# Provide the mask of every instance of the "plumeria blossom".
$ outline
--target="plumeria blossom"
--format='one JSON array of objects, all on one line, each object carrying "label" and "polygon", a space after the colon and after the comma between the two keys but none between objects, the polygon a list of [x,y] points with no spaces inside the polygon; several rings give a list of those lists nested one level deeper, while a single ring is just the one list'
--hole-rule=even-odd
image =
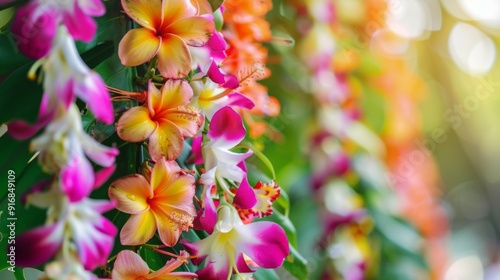
[{"label": "plumeria blossom", "polygon": [[218,178],[220,182],[223,178],[240,183],[243,179],[246,173],[237,165],[253,154],[251,150],[244,153],[236,153],[229,150],[233,148],[244,139],[246,132],[240,115],[231,108],[226,106],[216,112],[213,117],[210,123],[209,130],[207,135],[210,141],[203,145],[202,149],[205,166],[207,172],[201,176],[201,180],[204,185],[209,186],[214,185]]},{"label": "plumeria blossom", "polygon": [[56,112],[62,105],[67,110],[74,101],[76,96],[83,100],[98,119],[109,124],[113,122],[114,118],[114,114],[113,109],[109,95],[103,80],[97,73],[89,69],[79,55],[75,45],[75,42],[64,27],[60,27],[57,38],[55,40],[53,48],[48,56],[36,62],[32,68],[29,75],[33,75],[40,65],[42,65],[44,78],[43,86],[45,91],[40,108],[38,120],[35,124],[31,125],[23,121],[15,121],[9,124],[9,129],[10,133],[14,138],[23,139],[31,137],[41,128],[51,121]]},{"label": "plumeria blossom", "polygon": [[200,127],[203,121],[203,117],[199,114],[197,110],[189,106],[190,99],[193,95],[192,89],[185,81],[177,80],[168,80],[159,91],[150,80],[148,91],[148,96],[147,103],[143,106],[134,107],[123,114],[119,120],[117,126],[117,132],[120,138],[130,142],[140,142],[149,138],[149,145],[148,150],[154,161],[164,156],[169,160],[174,160],[181,154],[185,138],[194,136]]},{"label": "plumeria blossom", "polygon": [[[22,266],[37,266],[47,261],[59,251],[63,259],[75,259],[68,254],[76,254],[78,261],[87,270],[93,270],[99,265],[105,264],[108,256],[111,251],[116,233],[116,227],[101,214],[114,208],[114,203],[106,200],[96,200],[88,198],[81,198],[70,193],[64,193],[55,181],[49,191],[29,194],[27,198],[27,203],[41,208],[48,208],[48,217],[45,225],[34,229],[23,234],[16,238],[16,262]],[[97,187],[110,176],[114,168],[104,170],[96,175],[93,188]]]},{"label": "plumeria blossom", "polygon": [[128,66],[136,66],[151,60],[156,54],[158,59],[158,69],[164,78],[181,78],[187,76],[191,69],[191,57],[188,46],[200,47],[206,43],[215,28],[212,15],[198,15],[198,11],[189,0],[164,0],[160,1],[144,0],[122,0],[122,5],[126,14],[144,28],[131,29],[120,42],[118,54],[123,65]]},{"label": "plumeria blossom", "polygon": [[226,204],[219,207],[218,212],[218,220],[213,233],[208,237],[200,241],[194,243],[182,242],[190,253],[199,257],[198,261],[200,262],[205,258],[205,267],[197,272],[200,279],[230,279],[232,273],[248,272],[252,271],[245,262],[244,257],[245,255],[259,266],[265,268],[275,268],[281,266],[285,258],[290,253],[289,243],[283,229],[278,225],[274,223],[265,221],[261,222],[257,222],[245,225],[240,219],[236,210],[231,206]]},{"label": "plumeria blossom", "polygon": [[47,55],[51,49],[54,37],[56,36],[58,27],[61,23],[65,25],[71,35],[74,39],[89,42],[92,40],[97,29],[97,26],[92,17],[104,16],[105,8],[101,0],[70,0],[66,1],[46,0],[33,0],[18,10],[12,26],[12,31],[16,40],[19,50],[27,56],[33,59],[38,59]]},{"label": "plumeria blossom", "polygon": [[83,131],[81,116],[76,104],[72,104],[67,111],[60,107],[53,121],[45,128],[44,132],[31,141],[31,150],[40,152],[39,156],[39,160],[46,171],[56,174],[60,172],[61,185],[64,191],[71,195],[71,199],[78,200],[89,195],[92,189],[95,179],[93,168],[86,156],[102,166],[107,167],[112,166],[119,151],[113,147],[107,147],[99,143]]},{"label": "plumeria blossom", "polygon": [[110,198],[117,202],[117,209],[131,215],[129,219],[120,232],[120,240],[123,245],[138,245],[146,243],[154,234],[157,228],[161,241],[168,246],[175,246],[181,233],[188,230],[191,226],[196,212],[193,202],[195,191],[194,180],[192,176],[180,174],[180,169],[175,161],[167,161],[162,157],[157,161],[152,170],[150,181],[138,174],[127,176],[114,181],[110,186],[108,193]]},{"label": "plumeria blossom", "polygon": [[238,92],[234,92],[230,89],[225,88],[208,79],[203,79],[205,80],[193,81],[190,84],[194,93],[194,97],[191,103],[193,107],[197,108],[210,120],[217,111],[226,106],[237,107],[251,109],[254,107],[254,103],[247,97]]},{"label": "plumeria blossom", "polygon": [[137,254],[129,250],[122,250],[117,256],[112,273],[112,279],[117,280],[140,280],[144,279],[157,280],[178,279],[176,280],[189,279],[193,279],[197,278],[197,274],[188,272],[171,272],[175,269],[181,266],[186,261],[189,256],[187,252],[181,250],[180,255],[177,259],[171,259],[160,269],[151,273],[147,263]]}]

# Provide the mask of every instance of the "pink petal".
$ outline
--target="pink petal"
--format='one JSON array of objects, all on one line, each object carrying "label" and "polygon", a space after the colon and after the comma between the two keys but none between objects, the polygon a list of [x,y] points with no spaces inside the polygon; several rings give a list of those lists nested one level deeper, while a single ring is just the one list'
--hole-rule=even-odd
[{"label": "pink petal", "polygon": [[229,276],[230,270],[229,263],[225,263],[217,267],[215,263],[210,262],[205,264],[205,268],[196,271],[196,274],[198,274],[198,278],[201,279],[225,279]]},{"label": "pink petal", "polygon": [[79,258],[86,270],[94,270],[97,266],[105,264],[114,244],[114,240],[117,230],[113,223],[101,216],[94,224],[83,223],[81,227],[73,228],[74,239],[78,250]]},{"label": "pink petal", "polygon": [[111,124],[114,120],[114,114],[113,107],[111,101],[110,96],[107,90],[104,82],[100,76],[96,72],[92,72],[82,80],[75,83],[75,94],[81,99],[86,102],[89,108],[96,117],[97,119],[102,121],[107,124]]},{"label": "pink petal", "polygon": [[192,146],[192,148],[191,152],[194,156],[194,164],[203,164],[202,149],[202,142],[203,140],[201,136],[199,137],[193,138],[191,146]]},{"label": "pink petal", "polygon": [[262,221],[264,222],[256,222],[243,226],[241,230],[245,232],[245,234],[255,238],[259,241],[255,243],[246,243],[240,250],[261,267],[266,268],[276,268],[282,265],[283,261],[290,252],[289,243],[286,235],[283,229],[278,225],[272,222]]},{"label": "pink petal", "polygon": [[23,54],[33,59],[38,59],[47,55],[52,47],[52,41],[56,34],[58,22],[57,9],[46,9],[42,12],[39,11],[39,6],[38,2],[34,1],[20,8],[17,12],[11,28],[13,34],[19,49]]},{"label": "pink petal", "polygon": [[240,93],[233,93],[228,95],[227,105],[230,106],[234,106],[248,109],[252,109],[255,105],[253,101],[246,96]]},{"label": "pink petal", "polygon": [[119,154],[119,150],[114,147],[108,147],[103,145],[96,141],[89,135],[83,134],[83,138],[81,142],[84,149],[85,154],[96,163],[104,167],[108,167],[114,164],[116,156]]},{"label": "pink petal", "polygon": [[203,228],[207,233],[212,234],[214,228],[217,221],[217,216],[216,207],[213,200],[211,196],[211,191],[214,186],[209,186],[211,187],[205,187],[206,191],[205,190],[204,201],[204,206],[202,214],[199,217],[199,221]]},{"label": "pink petal", "polygon": [[221,33],[217,31],[214,31],[212,35],[209,39],[207,43],[207,45],[211,50],[216,51],[225,51],[227,47],[227,44],[223,37]]},{"label": "pink petal", "polygon": [[252,187],[249,184],[247,178],[244,178],[241,182],[240,186],[239,186],[233,201],[233,204],[243,209],[249,209],[253,207],[257,203],[257,199]]},{"label": "pink petal", "polygon": [[194,265],[200,265],[206,257],[204,256],[199,256],[198,253],[199,252],[198,247],[197,248],[198,243],[193,243],[186,239],[182,239],[178,242],[181,244],[182,244],[188,253],[193,256],[198,256],[198,257],[191,260]]},{"label": "pink petal", "polygon": [[[15,259],[17,265],[25,267],[35,267],[48,261],[61,247],[63,238],[64,228],[62,222],[50,225],[36,228],[15,238],[16,243],[15,246]],[[8,253],[10,251],[8,246],[7,251]]]},{"label": "pink petal", "polygon": [[96,17],[101,16],[105,14],[105,8],[103,2],[100,0],[81,0],[77,2],[79,3],[78,4],[81,9],[86,15]]},{"label": "pink petal", "polygon": [[77,151],[74,151],[67,165],[62,168],[60,176],[62,191],[66,193],[72,203],[73,202],[78,201],[90,194],[93,188],[94,182],[94,174],[93,169],[91,165],[84,155],[83,155]]},{"label": "pink petal", "polygon": [[54,110],[48,110],[48,104],[49,102],[48,95],[44,94],[41,103],[36,123],[32,125],[24,121],[20,120],[13,121],[8,124],[8,131],[11,136],[16,139],[26,139],[32,136],[39,130],[46,125],[53,119],[55,112]]},{"label": "pink petal", "polygon": [[63,13],[63,23],[67,28],[72,37],[76,40],[80,40],[87,43],[92,41],[97,29],[97,25],[92,18],[86,15],[78,5],[76,0],[72,11],[67,11]]},{"label": "pink petal", "polygon": [[140,277],[143,277],[149,274],[149,268],[146,262],[137,254],[132,251],[128,250],[122,250],[117,256],[112,273],[112,279],[136,279]]},{"label": "pink petal", "polygon": [[218,66],[216,62],[212,60],[212,61],[209,68],[207,72],[207,76],[214,82],[219,84],[223,84],[225,81],[225,77],[221,70]]},{"label": "pink petal", "polygon": [[232,148],[238,144],[245,137],[246,131],[243,125],[243,122],[240,115],[230,107],[226,106],[217,111],[212,118],[209,129],[208,136],[211,140],[217,141],[217,147]]},{"label": "pink petal", "polygon": [[95,172],[94,184],[93,189],[97,188],[103,184],[109,179],[116,169],[116,165],[112,165],[108,167],[102,169],[96,173]]},{"label": "pink petal", "polygon": [[245,260],[242,253],[237,258],[236,262],[236,266],[239,272],[242,273],[251,273],[256,272],[250,268]]},{"label": "pink petal", "polygon": [[236,76],[235,75],[227,74],[225,76],[225,80],[224,84],[221,85],[225,88],[231,89],[235,89],[239,87],[240,85],[238,80]]}]

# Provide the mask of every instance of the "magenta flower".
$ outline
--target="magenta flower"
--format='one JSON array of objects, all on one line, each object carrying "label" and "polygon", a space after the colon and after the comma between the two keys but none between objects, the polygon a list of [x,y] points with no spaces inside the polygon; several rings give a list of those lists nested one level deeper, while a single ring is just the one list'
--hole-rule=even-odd
[{"label": "magenta flower", "polygon": [[241,221],[236,210],[232,206],[224,205],[218,209],[218,221],[212,234],[208,237],[200,241],[194,243],[182,242],[191,255],[195,255],[199,256],[198,262],[205,260],[205,267],[197,272],[199,279],[228,279],[232,273],[251,272],[243,257],[245,255],[259,266],[265,268],[275,268],[281,266],[285,258],[290,253],[289,244],[285,232],[279,225],[271,222],[257,222],[246,225]]},{"label": "magenta flower", "polygon": [[[37,266],[47,261],[63,248],[62,253],[64,258],[71,258],[63,255],[77,253],[79,260],[86,270],[93,270],[99,265],[104,265],[113,246],[115,236],[117,231],[115,226],[101,214],[114,208],[115,204],[109,201],[85,198],[77,200],[78,196],[74,197],[72,193],[66,194],[56,187],[47,192],[30,194],[27,199],[28,203],[44,208],[49,208],[46,225],[34,229],[23,234],[16,238],[16,261],[20,266],[29,267]],[[111,167],[95,175],[94,188],[106,180],[115,168]]]},{"label": "magenta flower", "polygon": [[97,25],[92,18],[94,16],[102,16],[105,12],[104,6],[100,0],[70,0],[65,2],[33,0],[33,1],[22,7],[18,11],[12,25],[12,32],[14,35],[19,49],[22,53],[31,58],[36,59],[42,58],[48,54],[51,48],[53,39],[57,32],[57,28],[60,23],[64,24],[73,38],[87,42],[92,40],[97,29]]},{"label": "magenta flower", "polygon": [[201,176],[201,180],[204,185],[209,186],[214,185],[216,180],[226,179],[237,182],[241,182],[246,173],[237,165],[253,154],[251,150],[244,153],[236,153],[229,150],[233,148],[244,139],[246,132],[240,115],[230,107],[224,107],[214,114],[209,127],[209,131],[207,135],[210,141],[203,146],[203,158],[207,172]]}]

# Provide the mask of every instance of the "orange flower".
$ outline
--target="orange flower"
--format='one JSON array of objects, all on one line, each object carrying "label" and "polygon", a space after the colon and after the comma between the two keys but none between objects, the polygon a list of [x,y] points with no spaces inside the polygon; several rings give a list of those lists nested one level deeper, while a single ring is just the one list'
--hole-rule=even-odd
[{"label": "orange flower", "polygon": [[134,107],[123,114],[118,121],[117,130],[119,137],[128,142],[140,142],[149,138],[149,144],[148,149],[151,157],[156,160],[164,156],[169,160],[174,160],[181,154],[185,138],[194,136],[203,122],[203,118],[197,110],[188,105],[193,94],[191,87],[185,81],[179,80],[168,80],[159,91],[152,82],[149,83],[147,103],[143,106]]},{"label": "orange flower", "polygon": [[126,66],[137,66],[150,60],[158,54],[158,69],[165,78],[182,78],[189,74],[191,67],[191,56],[187,46],[202,46],[207,42],[215,27],[211,15],[199,16],[197,10],[189,0],[122,0],[122,5],[126,14],[144,28],[131,29],[120,42],[118,51],[121,62]]},{"label": "orange flower", "polygon": [[108,190],[109,197],[117,203],[116,209],[126,213],[132,214],[120,232],[120,240],[123,245],[142,245],[152,238],[157,228],[161,241],[168,246],[174,246],[177,242],[182,231],[186,231],[191,227],[196,211],[192,201],[195,194],[194,177],[187,175],[180,175],[180,169],[175,161],[168,162],[162,157],[153,168],[150,183],[143,175],[136,174],[124,177],[113,182]]}]

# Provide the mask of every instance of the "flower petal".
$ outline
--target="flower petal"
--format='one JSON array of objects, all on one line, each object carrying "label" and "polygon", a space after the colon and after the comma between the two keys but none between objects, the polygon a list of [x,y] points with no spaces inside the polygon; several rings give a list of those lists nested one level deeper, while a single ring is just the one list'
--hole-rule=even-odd
[{"label": "flower petal", "polygon": [[92,167],[90,163],[80,151],[76,150],[72,153],[68,163],[63,167],[60,174],[61,186],[63,192],[67,194],[71,202],[79,201],[83,198],[88,196],[91,192],[93,188],[94,182],[94,172]]},{"label": "flower petal", "polygon": [[101,16],[105,14],[105,8],[103,2],[100,0],[86,0],[82,1],[78,1],[79,6],[86,15],[96,17]]},{"label": "flower petal", "polygon": [[109,198],[117,202],[117,209],[123,212],[131,214],[138,214],[149,209],[149,206],[146,200],[153,196],[152,190],[149,184],[143,176],[137,174],[133,174],[119,179],[110,184],[108,191]]},{"label": "flower petal", "polygon": [[89,108],[99,121],[100,120],[107,124],[113,123],[114,115],[113,106],[111,102],[110,96],[106,88],[105,84],[100,75],[92,71],[81,81],[75,80],[75,94],[81,99],[86,102]]},{"label": "flower petal", "polygon": [[[188,75],[191,69],[191,56],[187,46],[181,38],[175,35],[171,34],[166,34],[162,36],[162,39],[158,53],[158,68],[163,77],[168,78],[176,79],[183,78]],[[177,1],[180,2],[186,2],[184,1]]]},{"label": "flower petal", "polygon": [[155,217],[158,229],[159,236],[162,242],[169,247],[173,247],[177,242],[180,236],[181,232],[178,223],[169,218],[169,214],[165,210],[160,208],[155,208]]},{"label": "flower petal", "polygon": [[246,243],[245,242],[240,250],[261,267],[266,268],[276,268],[281,266],[286,256],[290,253],[289,242],[283,229],[275,223],[263,221],[264,222],[256,222],[239,227],[239,231],[244,232],[244,234],[256,238],[259,242]]},{"label": "flower petal", "polygon": [[207,187],[205,187],[204,198],[203,202],[204,204],[203,212],[201,216],[199,216],[199,221],[203,228],[207,233],[212,234],[216,223],[217,221],[217,215],[216,208],[211,196],[211,190],[215,186],[211,185]]},{"label": "flower petal", "polygon": [[180,106],[176,108],[168,111],[165,117],[170,121],[174,123],[180,131],[184,138],[193,137],[197,132],[200,128],[203,122],[203,118],[201,114],[195,109],[189,106]]},{"label": "flower petal", "polygon": [[177,158],[181,153],[183,148],[183,139],[182,134],[178,128],[171,122],[167,120],[163,120],[159,125],[156,130],[152,133],[149,139],[149,146],[148,150],[153,160],[157,160],[163,156],[168,160],[173,160]]},{"label": "flower petal", "polygon": [[149,137],[156,130],[157,124],[150,119],[149,111],[146,107],[138,106],[139,107],[134,107],[127,111],[122,115],[118,121],[117,126],[117,132],[119,137],[124,140],[130,142],[139,142],[143,141]]},{"label": "flower petal", "polygon": [[73,238],[76,244],[79,258],[86,270],[94,270],[97,266],[105,264],[113,246],[116,233],[116,228],[113,223],[101,216],[99,216],[90,221],[86,220],[80,221],[76,219],[69,221],[70,226],[73,232]]},{"label": "flower petal", "polygon": [[128,250],[122,250],[117,256],[112,273],[112,279],[123,280],[134,280],[138,278],[143,277],[149,274],[149,268],[146,262],[137,254],[132,251]]},{"label": "flower petal", "polygon": [[88,134],[82,133],[80,139],[86,155],[96,163],[104,167],[108,167],[114,164],[116,156],[119,154],[119,150],[114,147],[108,147],[103,145],[95,140]]},{"label": "flower petal", "polygon": [[181,210],[192,216],[196,216],[196,211],[193,202],[193,198],[195,194],[195,181],[192,176],[184,175],[180,175],[174,182],[170,184],[161,186],[155,190],[155,196],[152,202],[157,206],[159,205],[163,205]]},{"label": "flower petal", "polygon": [[144,63],[152,59],[158,52],[162,43],[161,37],[157,37],[155,33],[149,29],[143,28],[136,28],[138,29],[133,29],[127,32],[120,42],[118,52],[121,63],[126,66],[136,66]]},{"label": "flower petal", "polygon": [[257,203],[257,199],[255,193],[252,188],[249,184],[247,178],[244,178],[241,182],[240,186],[239,186],[233,201],[234,204],[242,209],[249,209],[253,207]]},{"label": "flower petal", "polygon": [[[199,276],[195,273],[185,272],[172,272],[167,274],[159,276],[156,277],[155,280],[182,280],[197,279],[198,277]],[[150,279],[152,278],[147,278]]]},{"label": "flower petal", "polygon": [[187,45],[196,47],[200,47],[206,44],[214,30],[215,26],[213,20],[205,16],[194,16],[181,19],[173,23],[165,29],[165,33],[169,33],[174,34],[180,37]]},{"label": "flower petal", "polygon": [[16,264],[25,267],[35,267],[48,261],[58,251],[62,244],[64,231],[64,223],[56,223],[54,224],[36,228],[17,237],[16,236],[15,253]]},{"label": "flower petal", "polygon": [[232,148],[242,141],[246,133],[241,116],[235,111],[231,107],[226,106],[217,111],[212,118],[209,129],[208,136],[211,140],[217,142],[212,145],[219,147],[228,148],[226,149]]},{"label": "flower petal", "polygon": [[[166,27],[172,23],[177,21],[183,18],[188,17],[194,16],[197,12],[195,7],[191,3],[190,1],[186,0],[162,0],[162,11],[163,19],[161,31]],[[159,6],[155,6],[156,8]]]},{"label": "flower petal", "polygon": [[95,173],[94,180],[94,189],[97,188],[106,182],[116,170],[116,166],[115,165],[111,165],[111,166],[104,168]]},{"label": "flower petal", "polygon": [[43,127],[47,125],[53,118],[56,110],[48,110],[49,96],[45,93],[42,98],[38,115],[36,123],[32,125],[24,121],[20,120],[13,121],[8,124],[8,132],[13,138],[18,139],[26,139],[32,136],[39,130]]},{"label": "flower petal", "polygon": [[186,81],[182,80],[167,80],[160,90],[156,89],[156,87],[150,83],[148,95],[148,107],[152,113],[152,117],[164,117],[164,115],[168,109],[175,108],[179,106],[184,106],[188,104],[193,95],[192,89]]},{"label": "flower petal", "polygon": [[26,5],[19,8],[12,24],[11,28],[14,38],[19,49],[23,54],[35,60],[43,57],[47,55],[51,49],[53,39],[56,35],[58,23],[58,9],[46,9],[41,13],[39,7],[40,6],[39,2],[33,1]]},{"label": "flower petal", "polygon": [[120,240],[123,245],[139,245],[144,244],[152,238],[155,232],[156,228],[156,223],[154,215],[151,211],[146,211],[140,214],[131,215],[130,217],[123,227],[120,233]]},{"label": "flower petal", "polygon": [[252,109],[255,105],[253,101],[246,96],[240,93],[233,93],[228,95],[227,105],[230,106],[234,106],[248,109]]},{"label": "flower petal", "polygon": [[76,40],[80,40],[89,43],[93,38],[97,30],[97,25],[95,21],[89,16],[85,14],[76,1],[71,11],[67,11],[63,13],[63,19],[64,24],[73,38]]},{"label": "flower petal", "polygon": [[159,9],[161,2],[160,0],[121,0],[122,6],[126,14],[139,24],[144,27],[153,31],[156,32],[161,25],[162,19],[161,9]]},{"label": "flower petal", "polygon": [[151,178],[151,185],[154,192],[156,196],[161,193],[164,189],[174,182],[175,179],[179,176],[180,168],[175,161],[167,161],[163,156],[157,160],[155,165],[153,168]]}]

